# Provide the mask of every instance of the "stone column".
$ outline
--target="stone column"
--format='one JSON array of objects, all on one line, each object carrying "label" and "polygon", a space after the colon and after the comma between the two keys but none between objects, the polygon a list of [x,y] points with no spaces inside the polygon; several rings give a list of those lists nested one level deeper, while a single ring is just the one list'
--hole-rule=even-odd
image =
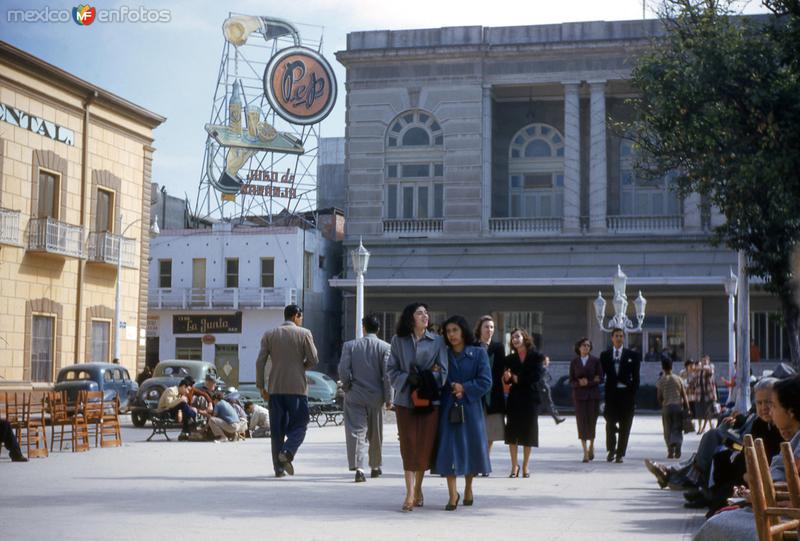
[{"label": "stone column", "polygon": [[482,195],[481,220],[481,230],[482,234],[488,234],[490,230],[490,226],[489,222],[491,217],[492,201],[492,106],[491,85],[483,86],[482,93]]},{"label": "stone column", "polygon": [[594,233],[603,233],[607,231],[606,221],[607,209],[607,161],[606,128],[605,81],[589,81],[591,93],[590,104],[590,167],[589,192],[590,231]]},{"label": "stone column", "polygon": [[701,199],[700,194],[696,192],[692,192],[683,200],[684,229],[688,231],[697,232],[702,229],[701,218]]},{"label": "stone column", "polygon": [[563,232],[568,233],[579,233],[580,199],[580,189],[581,185],[580,172],[580,121],[579,82],[575,81],[563,82],[565,95],[564,108],[565,113],[564,126],[564,141],[565,145],[564,158],[564,167]]}]

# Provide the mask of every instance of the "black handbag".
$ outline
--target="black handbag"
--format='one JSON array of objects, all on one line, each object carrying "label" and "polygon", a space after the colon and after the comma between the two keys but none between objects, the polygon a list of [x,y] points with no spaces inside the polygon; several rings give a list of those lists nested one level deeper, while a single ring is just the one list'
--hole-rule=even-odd
[{"label": "black handbag", "polygon": [[694,432],[695,428],[693,424],[693,419],[691,414],[688,408],[683,408],[682,428],[684,433],[690,433]]},{"label": "black handbag", "polygon": [[464,405],[455,403],[451,408],[449,412],[448,419],[451,424],[462,424],[464,421]]}]

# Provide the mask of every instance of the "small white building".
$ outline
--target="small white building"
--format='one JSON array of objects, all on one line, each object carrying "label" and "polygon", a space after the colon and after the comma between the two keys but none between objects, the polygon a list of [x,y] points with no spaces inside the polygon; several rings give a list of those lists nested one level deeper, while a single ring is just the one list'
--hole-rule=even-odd
[{"label": "small white building", "polygon": [[336,365],[335,353],[341,336],[341,303],[339,293],[329,287],[328,280],[341,271],[341,243],[335,240],[342,212],[332,211],[325,216],[315,215],[319,229],[293,219],[289,225],[255,226],[251,222],[243,224],[217,223],[210,229],[165,230],[150,242],[149,314],[147,325],[147,363],[152,366],[162,359],[193,359],[214,362],[229,385],[255,381],[255,362],[263,332],[283,323],[283,309],[287,304],[296,303],[304,308],[304,326],[313,331],[320,356],[320,370],[329,370]]}]

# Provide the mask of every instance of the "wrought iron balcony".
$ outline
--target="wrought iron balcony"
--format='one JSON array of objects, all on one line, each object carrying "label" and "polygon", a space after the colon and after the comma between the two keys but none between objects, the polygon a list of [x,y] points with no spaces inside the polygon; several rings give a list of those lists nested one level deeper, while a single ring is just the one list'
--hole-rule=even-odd
[{"label": "wrought iron balcony", "polygon": [[490,218],[489,223],[490,231],[500,234],[514,234],[523,233],[528,235],[561,233],[563,226],[563,219],[559,217],[551,218],[511,217],[513,218]]},{"label": "wrought iron balcony", "polygon": [[32,252],[39,252],[55,254],[69,257],[84,258],[84,228],[64,223],[49,217],[30,219],[28,231],[28,250]]},{"label": "wrought iron balcony", "polygon": [[0,244],[5,244],[19,246],[20,244],[20,212],[18,211],[8,209],[0,208]]},{"label": "wrought iron balcony", "polygon": [[149,293],[148,306],[155,309],[195,309],[199,310],[218,309],[252,309],[281,308],[297,302],[297,290],[293,288],[263,288],[249,287],[247,288],[163,288],[151,289]]},{"label": "wrought iron balcony", "polygon": [[443,230],[443,221],[440,217],[433,219],[384,219],[383,226],[384,233],[396,234],[415,235],[422,235],[434,233],[441,233]]},{"label": "wrought iron balcony", "polygon": [[613,215],[606,218],[607,229],[611,233],[673,233],[680,232],[683,227],[683,215],[649,216],[635,216]]},{"label": "wrought iron balcony", "polygon": [[136,268],[135,259],[135,239],[122,237],[108,232],[90,232],[88,242],[88,261],[103,263],[115,266],[118,264],[118,259],[121,255],[121,265],[125,267],[132,268]]}]

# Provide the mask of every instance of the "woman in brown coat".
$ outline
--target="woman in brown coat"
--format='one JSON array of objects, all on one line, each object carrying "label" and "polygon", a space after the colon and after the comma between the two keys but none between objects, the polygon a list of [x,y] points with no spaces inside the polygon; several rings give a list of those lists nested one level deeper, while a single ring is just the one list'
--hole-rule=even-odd
[{"label": "woman in brown coat", "polygon": [[596,423],[599,415],[600,393],[599,386],[602,380],[602,367],[599,359],[590,355],[592,344],[588,338],[583,338],[576,342],[574,350],[578,356],[571,361],[569,372],[569,378],[573,391],[573,401],[575,409],[578,433],[583,449],[583,462],[588,462],[594,458],[594,444]]}]

